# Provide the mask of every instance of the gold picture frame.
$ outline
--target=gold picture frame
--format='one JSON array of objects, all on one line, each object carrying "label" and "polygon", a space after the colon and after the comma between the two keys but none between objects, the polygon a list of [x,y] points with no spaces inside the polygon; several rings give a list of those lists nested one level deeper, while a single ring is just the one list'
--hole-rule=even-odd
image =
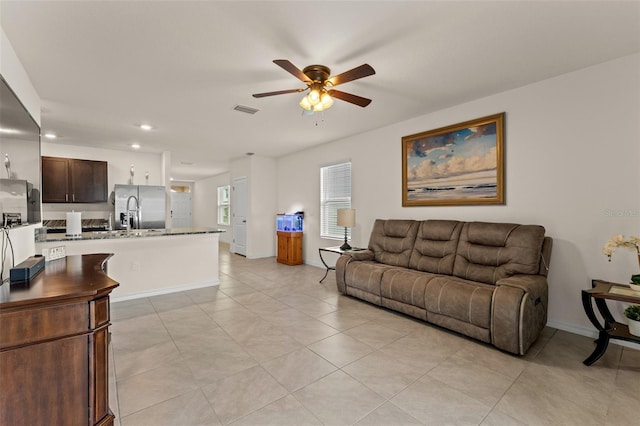
[{"label": "gold picture frame", "polygon": [[505,204],[504,171],[504,130],[505,112],[407,136],[402,137],[402,207],[499,204]]}]

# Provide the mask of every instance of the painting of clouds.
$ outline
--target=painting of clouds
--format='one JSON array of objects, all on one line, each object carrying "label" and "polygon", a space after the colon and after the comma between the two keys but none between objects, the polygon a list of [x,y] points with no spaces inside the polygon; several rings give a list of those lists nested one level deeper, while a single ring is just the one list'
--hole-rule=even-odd
[{"label": "painting of clouds", "polygon": [[430,205],[483,204],[503,204],[503,190],[502,177],[503,171],[502,156],[504,113],[419,134],[403,137],[403,206]]}]

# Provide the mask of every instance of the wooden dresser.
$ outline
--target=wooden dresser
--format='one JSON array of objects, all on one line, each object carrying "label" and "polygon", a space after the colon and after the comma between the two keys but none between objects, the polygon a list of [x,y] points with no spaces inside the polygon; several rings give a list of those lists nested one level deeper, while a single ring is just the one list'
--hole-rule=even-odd
[{"label": "wooden dresser", "polygon": [[108,383],[108,347],[110,319],[109,294],[119,284],[107,276],[104,269],[110,254],[93,254],[89,255],[70,256],[48,263],[43,271],[26,284],[3,284],[0,289],[0,425],[114,425],[114,416],[109,408]]}]

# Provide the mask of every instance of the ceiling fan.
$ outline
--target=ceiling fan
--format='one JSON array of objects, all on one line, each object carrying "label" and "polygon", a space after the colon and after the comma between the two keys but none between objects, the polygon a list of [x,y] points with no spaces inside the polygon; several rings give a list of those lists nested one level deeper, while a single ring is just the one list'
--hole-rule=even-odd
[{"label": "ceiling fan", "polygon": [[343,73],[330,77],[331,70],[327,67],[323,65],[310,65],[301,70],[288,60],[280,59],[273,62],[306,84],[307,88],[301,88],[254,94],[253,97],[258,98],[291,93],[303,92],[309,89],[309,93],[300,101],[300,106],[307,111],[318,112],[329,108],[333,103],[333,98],[339,99],[362,107],[365,107],[371,103],[371,99],[364,98],[356,95],[333,89],[333,87],[355,80],[375,74],[375,70],[369,64],[364,64]]}]

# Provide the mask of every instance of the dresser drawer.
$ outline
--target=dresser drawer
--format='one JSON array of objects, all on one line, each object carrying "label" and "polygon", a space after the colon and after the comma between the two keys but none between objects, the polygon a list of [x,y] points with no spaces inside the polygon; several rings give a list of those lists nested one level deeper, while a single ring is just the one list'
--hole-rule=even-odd
[{"label": "dresser drawer", "polygon": [[68,304],[52,305],[39,308],[0,311],[0,349],[4,349],[77,334],[89,332],[89,305],[86,301]]}]

